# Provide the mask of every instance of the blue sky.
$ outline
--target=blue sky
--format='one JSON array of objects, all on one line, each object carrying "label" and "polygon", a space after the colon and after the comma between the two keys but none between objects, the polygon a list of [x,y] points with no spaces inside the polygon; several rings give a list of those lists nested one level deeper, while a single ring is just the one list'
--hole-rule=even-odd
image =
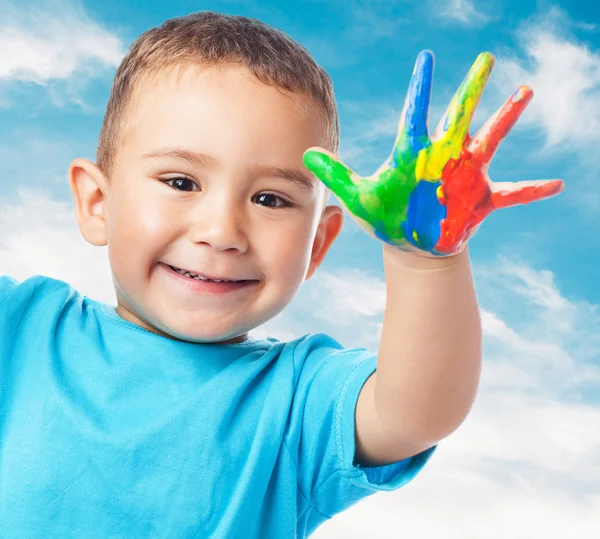
[{"label": "blue sky", "polygon": [[[403,524],[406,537],[561,537],[593,538],[600,529],[600,401],[599,316],[600,289],[598,285],[600,190],[596,178],[600,157],[600,7],[587,2],[435,0],[309,1],[149,1],[111,0],[24,2],[0,1],[0,173],[0,271],[22,278],[39,272],[69,281],[85,294],[114,304],[106,251],[86,245],[76,227],[66,173],[70,160],[79,156],[94,158],[96,142],[115,69],[130,43],[144,31],[166,19],[205,9],[255,17],[279,28],[306,46],[333,78],[340,113],[342,158],[363,176],[372,173],[389,155],[415,58],[421,49],[432,49],[436,59],[430,124],[432,132],[452,94],[479,53],[488,50],[498,59],[472,125],[476,129],[521,84],[530,84],[536,97],[499,150],[489,170],[493,181],[563,178],[566,191],[553,199],[499,211],[487,218],[469,245],[484,326],[485,362],[481,390],[471,415],[412,485],[392,494],[375,496],[327,523],[314,537],[397,537],[395,527]],[[288,339],[309,332],[328,332],[347,346],[377,347],[385,299],[381,247],[346,217],[343,233],[315,277],[305,285],[287,310],[256,332]],[[525,522],[518,535],[516,522]]]}]

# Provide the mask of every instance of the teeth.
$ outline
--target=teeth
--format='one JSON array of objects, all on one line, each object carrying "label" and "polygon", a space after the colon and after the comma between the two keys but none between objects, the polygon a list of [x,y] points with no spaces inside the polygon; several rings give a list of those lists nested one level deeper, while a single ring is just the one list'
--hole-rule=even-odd
[{"label": "teeth", "polygon": [[183,275],[187,277],[193,278],[199,280],[214,282],[237,282],[235,281],[228,280],[224,280],[208,279],[203,277],[192,273],[187,271],[182,270],[178,268],[172,267],[174,270]]}]

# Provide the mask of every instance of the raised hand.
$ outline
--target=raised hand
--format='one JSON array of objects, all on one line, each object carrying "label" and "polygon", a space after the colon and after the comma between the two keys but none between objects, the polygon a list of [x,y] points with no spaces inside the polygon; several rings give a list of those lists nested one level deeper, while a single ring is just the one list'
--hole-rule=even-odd
[{"label": "raised hand", "polygon": [[433,72],[433,54],[427,50],[418,55],[400,120],[398,134],[390,157],[373,175],[361,178],[331,153],[321,148],[311,148],[304,153],[304,163],[340,200],[357,223],[372,236],[392,245],[427,256],[445,256],[460,252],[486,216],[496,209],[527,203],[556,195],[564,188],[562,180],[547,180],[492,183],[487,174],[488,166],[500,142],[508,133],[533,96],[532,90],[524,85],[484,124],[474,137],[469,136],[470,123],[494,64],[494,57],[489,53],[480,54],[456,93],[432,137],[428,135],[427,121]]}]

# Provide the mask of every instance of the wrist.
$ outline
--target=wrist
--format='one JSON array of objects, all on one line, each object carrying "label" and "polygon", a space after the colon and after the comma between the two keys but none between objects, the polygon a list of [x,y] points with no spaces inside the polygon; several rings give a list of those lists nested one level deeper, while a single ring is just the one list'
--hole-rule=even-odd
[{"label": "wrist", "polygon": [[465,259],[469,259],[468,248],[467,244],[459,253],[442,256],[436,256],[429,253],[424,254],[419,251],[406,251],[387,243],[383,243],[383,251],[384,263],[405,269],[426,270],[433,270],[447,268],[458,264]]}]

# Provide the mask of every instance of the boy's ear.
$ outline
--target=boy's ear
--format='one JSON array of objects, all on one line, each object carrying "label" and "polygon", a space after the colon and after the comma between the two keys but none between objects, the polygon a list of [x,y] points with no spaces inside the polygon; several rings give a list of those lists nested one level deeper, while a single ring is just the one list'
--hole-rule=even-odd
[{"label": "boy's ear", "polygon": [[305,279],[306,280],[310,279],[316,270],[320,265],[333,242],[339,234],[341,230],[343,222],[343,209],[335,205],[331,205],[324,208],[313,243],[311,258]]},{"label": "boy's ear", "polygon": [[87,242],[95,246],[107,246],[108,238],[107,226],[104,211],[104,205],[107,182],[105,176],[96,165],[87,159],[77,158],[71,163],[68,173],[68,178],[75,205],[76,218],[80,231]]}]

